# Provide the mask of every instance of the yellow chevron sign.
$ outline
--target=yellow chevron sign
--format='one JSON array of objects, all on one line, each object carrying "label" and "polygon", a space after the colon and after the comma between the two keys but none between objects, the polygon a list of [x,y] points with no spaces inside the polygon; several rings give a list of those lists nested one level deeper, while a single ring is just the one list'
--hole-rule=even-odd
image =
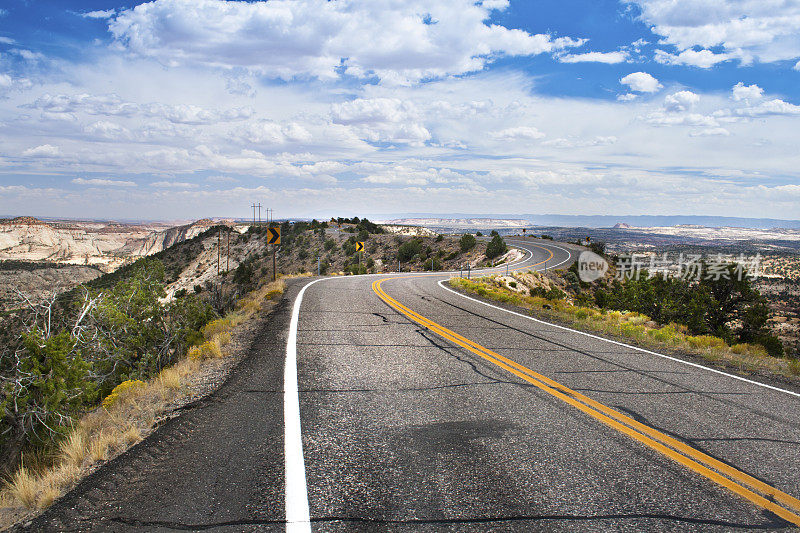
[{"label": "yellow chevron sign", "polygon": [[363,251],[364,247],[364,242],[359,242],[356,242],[356,251],[359,252]]},{"label": "yellow chevron sign", "polygon": [[267,244],[281,244],[281,231],[279,226],[274,228],[268,228],[267,233]]}]

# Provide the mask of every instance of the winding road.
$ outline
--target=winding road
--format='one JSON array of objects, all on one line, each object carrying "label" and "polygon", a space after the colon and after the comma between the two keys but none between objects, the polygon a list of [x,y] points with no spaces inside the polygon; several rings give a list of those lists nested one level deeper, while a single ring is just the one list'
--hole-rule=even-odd
[{"label": "winding road", "polygon": [[[151,437],[96,472],[29,526],[34,531],[212,530],[217,531],[393,531],[671,531],[794,530],[800,522],[800,393],[784,385],[753,380],[554,325],[454,291],[445,283],[451,274],[404,273],[300,280],[291,286],[252,351],[215,394],[158,429]],[[508,239],[526,255],[513,269],[563,268],[576,259],[576,246],[531,239]]]}]

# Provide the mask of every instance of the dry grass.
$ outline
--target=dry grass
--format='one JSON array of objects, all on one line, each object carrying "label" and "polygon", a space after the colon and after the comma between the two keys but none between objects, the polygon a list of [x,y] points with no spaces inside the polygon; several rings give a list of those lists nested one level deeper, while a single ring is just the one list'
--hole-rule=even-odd
[{"label": "dry grass", "polygon": [[17,471],[12,477],[8,489],[12,497],[28,509],[34,509],[40,488],[36,475],[30,472],[26,467],[22,466]]},{"label": "dry grass", "polygon": [[225,356],[224,346],[231,342],[233,329],[261,310],[263,302],[284,293],[285,281],[279,280],[264,286],[243,298],[244,303],[226,317],[213,321],[204,328],[205,341],[201,346],[192,348],[196,353],[199,349],[202,356],[190,355],[146,382],[135,380],[127,381],[117,386],[98,408],[84,415],[72,430],[60,443],[53,457],[37,468],[22,467],[14,474],[0,493],[0,530],[50,505],[97,465],[142,440],[177,399],[191,388],[194,380],[210,365],[218,364],[213,361]]},{"label": "dry grass", "polygon": [[[577,329],[602,333],[622,337],[653,349],[672,348],[697,355],[711,362],[719,363],[742,372],[764,372],[790,377],[800,375],[800,361],[770,357],[762,346],[743,343],[728,346],[723,339],[707,335],[693,336],[688,334],[688,330],[684,325],[672,324],[654,328],[649,317],[635,312],[603,311],[574,305],[564,300],[549,300],[539,297],[526,296],[507,287],[507,283],[493,275],[472,280],[457,278],[450,279],[450,284],[465,291],[494,300],[512,304],[563,322],[569,323]],[[527,278],[523,275],[515,278],[523,284]]]},{"label": "dry grass", "polygon": [[83,431],[76,429],[71,432],[60,444],[60,450],[63,460],[78,467],[82,465],[87,453],[87,448]]}]

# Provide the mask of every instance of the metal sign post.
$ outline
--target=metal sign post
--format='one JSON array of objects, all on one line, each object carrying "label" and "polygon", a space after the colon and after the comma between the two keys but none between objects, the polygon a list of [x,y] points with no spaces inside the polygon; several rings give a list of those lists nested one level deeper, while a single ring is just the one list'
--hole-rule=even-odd
[{"label": "metal sign post", "polygon": [[267,231],[267,243],[272,245],[273,273],[272,280],[276,282],[276,246],[281,243],[281,227],[270,227]]}]

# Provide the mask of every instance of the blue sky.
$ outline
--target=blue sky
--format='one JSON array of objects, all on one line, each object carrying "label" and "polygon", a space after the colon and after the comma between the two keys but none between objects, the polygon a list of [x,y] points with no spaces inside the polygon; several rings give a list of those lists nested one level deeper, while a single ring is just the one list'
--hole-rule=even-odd
[{"label": "blue sky", "polygon": [[172,219],[246,215],[253,200],[274,207],[277,216],[419,212],[630,214],[684,214],[800,218],[800,0],[600,0],[596,1],[416,0],[230,2],[219,0],[157,0],[149,3],[19,1],[0,7],[0,214],[74,217]]}]

